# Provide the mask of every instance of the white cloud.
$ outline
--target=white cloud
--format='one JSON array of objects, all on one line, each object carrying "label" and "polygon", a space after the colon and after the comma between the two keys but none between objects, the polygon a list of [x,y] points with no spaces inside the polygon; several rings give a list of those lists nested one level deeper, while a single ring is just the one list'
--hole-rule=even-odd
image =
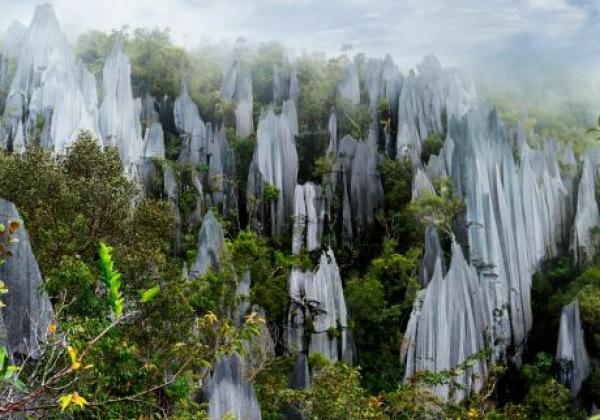
[{"label": "white cloud", "polygon": [[[72,40],[80,33],[90,29],[109,30],[127,24],[131,27],[170,27],[174,40],[189,49],[207,37],[216,43],[224,39],[235,40],[239,35],[256,42],[276,39],[298,51],[314,49],[337,54],[342,43],[350,42],[359,50],[372,55],[380,55],[390,52],[405,67],[411,66],[425,54],[436,53],[443,61],[457,64],[472,61],[497,49],[509,54],[522,48],[525,38],[529,47],[548,50],[548,55],[556,53],[552,50],[560,47],[564,51],[592,51],[594,40],[598,39],[592,25],[586,23],[591,10],[598,10],[589,0],[314,0],[122,0],[118,3],[105,0],[50,0],[54,5],[63,28]],[[27,24],[31,18],[36,0],[0,0],[0,28],[6,28],[15,17]]]}]

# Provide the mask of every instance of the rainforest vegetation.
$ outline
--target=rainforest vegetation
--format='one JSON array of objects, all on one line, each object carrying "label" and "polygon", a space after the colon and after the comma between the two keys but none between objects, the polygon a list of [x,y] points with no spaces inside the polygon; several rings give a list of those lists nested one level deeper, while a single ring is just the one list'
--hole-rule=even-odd
[{"label": "rainforest vegetation", "polygon": [[[275,354],[261,354],[245,377],[254,385],[264,420],[284,419],[290,411],[310,419],[582,419],[591,405],[600,406],[600,365],[595,360],[580,397],[574,399],[568,388],[560,383],[555,355],[561,309],[578,296],[588,349],[593,361],[600,352],[600,259],[576,267],[565,242],[558,257],[546,262],[533,279],[532,298],[534,321],[521,364],[492,364],[483,390],[461,402],[441,400],[430,389],[441,384],[456,385],[453,378],[477,359],[489,359],[488,351],[476,354],[454,369],[441,372],[421,372],[405,382],[399,351],[416,295],[422,287],[417,278],[426,226],[436,225],[448,261],[452,232],[466,210],[448,180],[439,180],[438,194],[425,194],[413,201],[411,166],[407,159],[386,157],[378,164],[384,197],[370,234],[353,241],[339,241],[335,229],[343,229],[334,219],[331,232],[325,232],[323,242],[334,251],[342,280],[358,360],[352,365],[340,361],[332,364],[315,352],[309,359],[311,387],[293,390],[288,385],[296,356],[286,350],[284,329],[290,304],[287,282],[293,267],[313,269],[319,262],[319,252],[292,254],[289,246],[292,232],[274,240],[265,232],[253,230],[245,194],[256,138],[236,136],[234,103],[221,98],[223,49],[207,44],[188,51],[173,44],[167,30],[125,29],[109,33],[92,31],[79,37],[75,52],[100,83],[103,65],[117,36],[131,60],[133,96],[177,97],[183,79],[204,120],[223,127],[235,155],[235,179],[229,180],[238,200],[237,211],[217,215],[226,235],[220,264],[198,278],[186,279],[181,266],[191,266],[196,256],[200,221],[193,214],[197,197],[187,168],[176,161],[181,144],[175,127],[164,126],[166,159],[153,161],[157,184],[167,166],[176,169],[179,184],[182,236],[175,247],[175,224],[168,197],[159,187],[144,195],[139,184],[125,176],[117,148],[100,146],[90,133],[83,132],[65,155],[57,158],[36,145],[24,154],[0,152],[0,196],[16,204],[22,219],[19,226],[2,226],[2,260],[12,259],[9,230],[26,229],[56,314],[42,358],[25,362],[18,373],[7,355],[0,353],[0,414],[25,410],[23,418],[151,418],[196,419],[208,416],[198,394],[210,369],[222,355],[249,351],[244,343],[267,327],[274,341]],[[352,105],[334,95],[347,52],[334,57],[304,51],[294,62],[300,87],[298,111],[298,183],[310,181],[323,186],[333,169],[326,153],[329,142],[327,126],[332,105],[341,114],[339,132],[365,139],[370,121],[364,71],[365,55],[355,56],[361,82],[361,104]],[[240,39],[236,47],[253,79],[255,125],[263,108],[272,101],[274,69],[290,67],[288,50],[276,42],[247,46]],[[531,108],[525,124],[532,148],[551,135],[561,144],[574,141],[576,155],[595,140],[593,134],[586,134],[589,121],[578,117],[578,109],[563,109],[560,115],[547,116],[542,109]],[[238,325],[232,317],[238,304],[234,285],[248,270],[251,275],[250,303],[262,309]],[[395,139],[397,133],[390,105],[382,100],[378,107],[379,124]],[[440,150],[446,133],[433,133],[421,153],[425,162]],[[10,390],[35,399],[14,407],[1,399]],[[511,104],[499,103],[500,114],[513,128],[523,120],[511,114]],[[265,188],[265,200],[277,199],[278,190]],[[57,376],[50,386],[38,389],[44,378]],[[332,205],[340,209],[342,199],[339,192]],[[381,152],[396,146],[379,142]]]}]

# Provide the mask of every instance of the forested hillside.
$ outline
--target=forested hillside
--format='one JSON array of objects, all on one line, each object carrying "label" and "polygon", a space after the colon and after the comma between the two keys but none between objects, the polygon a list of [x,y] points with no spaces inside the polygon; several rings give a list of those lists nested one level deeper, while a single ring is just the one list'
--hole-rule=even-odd
[{"label": "forested hillside", "polygon": [[0,69],[0,418],[186,419],[577,419],[593,415],[600,402],[600,226],[597,134],[589,117],[600,112],[582,103],[565,109],[512,102],[503,90],[476,83],[468,71],[445,67],[432,55],[413,68],[401,71],[390,56],[373,58],[345,51],[335,58],[314,51],[294,55],[278,42],[252,44],[240,38],[232,47],[207,43],[188,50],[175,45],[167,31],[144,28],[86,32],[72,45],[64,35],[51,5],[40,5],[28,27],[14,22],[2,38]]}]

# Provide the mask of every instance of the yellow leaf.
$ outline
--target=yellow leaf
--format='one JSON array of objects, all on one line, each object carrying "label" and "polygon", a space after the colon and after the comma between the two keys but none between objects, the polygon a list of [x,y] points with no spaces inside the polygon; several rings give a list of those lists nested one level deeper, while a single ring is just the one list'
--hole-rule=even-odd
[{"label": "yellow leaf", "polygon": [[257,321],[256,316],[257,318],[257,313],[255,312],[253,312],[246,316],[245,317],[245,323],[251,325],[256,323]]},{"label": "yellow leaf", "polygon": [[202,318],[210,325],[211,325],[218,321],[218,319],[216,315],[211,311],[210,311]]},{"label": "yellow leaf", "polygon": [[88,404],[88,402],[85,398],[81,396],[76,392],[75,391],[72,395],[72,397],[71,401],[75,404],[82,408],[84,407],[84,405]]},{"label": "yellow leaf", "polygon": [[72,394],[68,394],[58,398],[58,401],[60,405],[62,411],[64,412],[67,407],[71,404],[72,400]]},{"label": "yellow leaf", "polygon": [[50,323],[48,326],[48,333],[50,334],[52,334],[56,333],[57,329],[57,325],[54,323]]},{"label": "yellow leaf", "polygon": [[71,362],[71,366],[73,370],[76,370],[81,368],[81,364],[77,357],[77,352],[73,347],[69,346],[67,348],[70,358]]}]

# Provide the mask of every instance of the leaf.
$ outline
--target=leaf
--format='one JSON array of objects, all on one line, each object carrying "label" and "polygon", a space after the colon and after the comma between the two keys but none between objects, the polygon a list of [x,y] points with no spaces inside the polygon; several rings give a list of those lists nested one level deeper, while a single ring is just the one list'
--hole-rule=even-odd
[{"label": "leaf", "polygon": [[9,229],[9,234],[13,234],[14,233],[19,229],[20,225],[21,224],[17,221],[10,221],[9,224],[8,231]]},{"label": "leaf", "polygon": [[81,364],[77,356],[77,352],[72,346],[68,346],[67,348],[71,362],[71,366],[73,370],[77,370],[77,369],[81,368]]},{"label": "leaf", "polygon": [[72,401],[72,394],[68,394],[58,398],[58,401],[60,405],[61,411],[63,411],[64,412],[66,408],[68,408]]},{"label": "leaf", "polygon": [[113,270],[114,265],[111,254],[112,248],[100,241],[98,249],[98,253],[99,257],[98,264],[101,274],[101,278],[108,290],[108,298],[113,315],[117,317],[122,315],[124,307],[124,299],[120,290],[121,282],[120,283],[121,274],[117,271]]},{"label": "leaf", "polygon": [[8,349],[7,351],[6,347],[2,346],[1,348],[0,346],[0,377],[2,377],[3,378],[8,368],[9,358]]},{"label": "leaf", "polygon": [[72,402],[82,408],[84,407],[84,405],[88,404],[88,402],[85,398],[81,396],[76,392],[75,391],[72,395]]},{"label": "leaf", "polygon": [[210,325],[211,325],[218,321],[218,319],[216,315],[211,311],[208,312],[208,313],[203,316],[204,320]]},{"label": "leaf", "polygon": [[82,408],[89,402],[83,397],[78,394],[78,392],[73,392],[73,393],[62,396],[57,399],[63,412],[70,406],[74,404]]},{"label": "leaf", "polygon": [[144,303],[148,302],[158,295],[157,294],[161,291],[159,286],[155,286],[142,292],[140,302]]}]

